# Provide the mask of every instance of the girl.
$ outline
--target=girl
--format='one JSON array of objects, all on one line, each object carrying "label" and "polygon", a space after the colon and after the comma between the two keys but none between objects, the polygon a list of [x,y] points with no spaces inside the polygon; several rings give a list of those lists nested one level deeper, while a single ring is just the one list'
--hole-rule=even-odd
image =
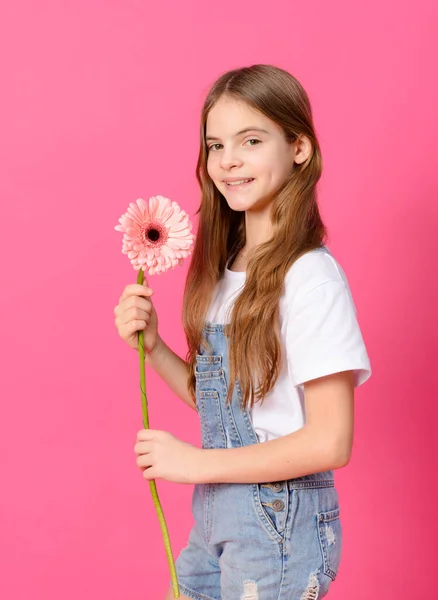
[{"label": "girl", "polygon": [[[196,448],[163,431],[140,430],[134,450],[145,478],[195,484],[193,498],[194,528],[176,563],[183,600],[313,600],[324,597],[338,572],[342,545],[340,510],[333,470],[348,464],[352,447],[354,389],[370,378],[371,369],[346,275],[324,242],[327,233],[317,205],[316,188],[322,169],[320,148],[315,133],[309,99],[299,82],[290,73],[270,65],[256,65],[224,73],[213,85],[202,110],[197,176],[202,196],[197,237],[187,277],[183,306],[183,323],[188,345],[187,362],[175,354],[158,335],[156,314],[148,286],[127,285],[115,310],[117,331],[128,344],[137,349],[137,330],[144,329],[146,360],[182,400],[200,413],[202,448]],[[174,598],[170,589],[165,600]]]}]

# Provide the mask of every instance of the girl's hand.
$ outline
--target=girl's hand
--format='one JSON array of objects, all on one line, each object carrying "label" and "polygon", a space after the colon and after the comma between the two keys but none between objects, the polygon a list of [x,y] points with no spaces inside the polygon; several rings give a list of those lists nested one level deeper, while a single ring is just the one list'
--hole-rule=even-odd
[{"label": "girl's hand", "polygon": [[125,287],[120,297],[118,305],[114,309],[116,327],[121,338],[131,347],[138,350],[138,338],[137,331],[144,330],[144,340],[145,352],[149,354],[154,351],[159,340],[158,329],[158,319],[157,314],[150,298],[153,292],[147,285],[147,281],[144,279],[144,285],[136,284],[130,284]]},{"label": "girl's hand", "polygon": [[143,472],[145,479],[150,480],[159,478],[177,483],[192,484],[197,483],[200,476],[204,453],[202,449],[195,447],[176,438],[168,432],[148,429],[143,429],[138,432],[134,450],[137,455],[137,464]]}]

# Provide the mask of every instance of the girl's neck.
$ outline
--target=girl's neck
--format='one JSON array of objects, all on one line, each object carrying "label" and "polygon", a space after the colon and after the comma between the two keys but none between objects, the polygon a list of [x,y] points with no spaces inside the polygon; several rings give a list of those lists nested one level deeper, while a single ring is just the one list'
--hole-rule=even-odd
[{"label": "girl's neck", "polygon": [[253,248],[249,249],[246,245],[238,251],[234,256],[230,262],[229,266],[229,270],[237,272],[245,272],[252,252]]}]

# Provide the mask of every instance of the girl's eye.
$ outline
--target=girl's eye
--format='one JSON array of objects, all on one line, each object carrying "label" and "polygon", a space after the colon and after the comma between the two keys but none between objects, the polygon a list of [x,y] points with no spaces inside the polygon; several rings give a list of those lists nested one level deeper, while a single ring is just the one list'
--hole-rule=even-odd
[{"label": "girl's eye", "polygon": [[[248,142],[253,141],[258,143],[254,145],[256,145],[261,142],[260,141],[260,140],[253,138],[250,139],[246,141]],[[208,150],[212,150],[215,146],[219,146],[222,144],[212,144],[212,145],[208,147]]]}]

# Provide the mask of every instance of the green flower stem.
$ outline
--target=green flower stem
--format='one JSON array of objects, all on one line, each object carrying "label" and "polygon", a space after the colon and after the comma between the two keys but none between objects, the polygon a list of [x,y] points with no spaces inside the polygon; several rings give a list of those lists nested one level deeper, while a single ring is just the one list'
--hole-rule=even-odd
[{"label": "green flower stem", "polygon": [[[180,593],[176,571],[168,530],[163,511],[159,498],[155,480],[150,480],[149,483],[154,505],[157,513],[164,541],[165,549],[170,571],[174,597],[179,599]],[[146,389],[145,360],[144,337],[143,331],[138,331],[138,341],[140,360],[140,384],[142,400],[143,423],[145,429],[149,429],[149,424],[147,400]],[[143,285],[144,272],[140,268],[137,279],[137,284]]]}]

